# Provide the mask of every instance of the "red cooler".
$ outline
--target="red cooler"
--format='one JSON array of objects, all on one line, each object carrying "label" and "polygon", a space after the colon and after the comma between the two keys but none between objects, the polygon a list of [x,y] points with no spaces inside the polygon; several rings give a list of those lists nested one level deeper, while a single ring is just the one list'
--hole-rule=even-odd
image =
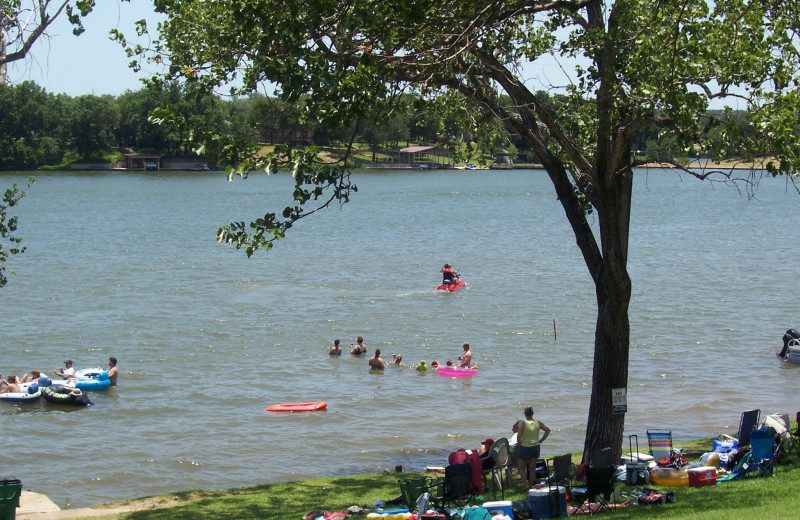
[{"label": "red cooler", "polygon": [[689,486],[698,488],[701,487],[716,485],[717,471],[715,467],[711,466],[704,466],[702,467],[694,468],[688,470],[689,482]]}]

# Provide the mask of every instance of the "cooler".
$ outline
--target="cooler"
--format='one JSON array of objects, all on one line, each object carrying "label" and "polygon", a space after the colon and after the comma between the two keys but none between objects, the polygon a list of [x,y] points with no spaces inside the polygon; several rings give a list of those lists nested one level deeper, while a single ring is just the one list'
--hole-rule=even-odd
[{"label": "cooler", "polygon": [[549,490],[545,488],[535,488],[529,490],[529,501],[531,508],[533,519],[540,519],[551,518],[550,499]]},{"label": "cooler", "polygon": [[[556,517],[565,518],[568,516],[567,509],[567,491],[565,487],[559,486],[557,491],[554,489],[551,490],[550,502],[551,512],[551,517]],[[556,498],[556,493],[558,494]]]},{"label": "cooler", "polygon": [[563,518],[567,517],[567,508],[566,487],[559,486],[557,490],[555,488],[549,489],[550,488],[531,489],[529,492],[529,501],[533,519],[542,519],[555,517],[559,517]]},{"label": "cooler", "polygon": [[716,468],[712,466],[704,466],[702,467],[694,468],[688,470],[689,482],[689,486],[698,488],[701,487],[716,485],[717,473]]},{"label": "cooler", "polygon": [[505,515],[513,519],[514,517],[512,503],[511,501],[493,501],[491,502],[486,502],[482,504],[482,507],[489,511],[490,515],[493,517],[496,515]]},{"label": "cooler", "polygon": [[630,485],[639,485],[648,484],[650,480],[650,476],[649,467],[650,463],[646,461],[638,461],[636,462],[627,462],[625,466],[626,468],[626,483]]}]

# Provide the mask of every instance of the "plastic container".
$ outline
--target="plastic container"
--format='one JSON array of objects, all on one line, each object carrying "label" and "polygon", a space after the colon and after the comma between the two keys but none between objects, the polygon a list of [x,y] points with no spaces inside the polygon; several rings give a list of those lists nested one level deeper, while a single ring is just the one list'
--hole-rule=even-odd
[{"label": "plastic container", "polygon": [[717,473],[716,468],[711,466],[704,466],[702,467],[694,468],[688,470],[689,480],[689,487],[702,487],[716,485]]},{"label": "plastic container", "polygon": [[490,502],[483,502],[482,507],[489,511],[489,512],[493,518],[496,515],[505,515],[511,518],[514,518],[512,502],[510,501],[494,501]]},{"label": "plastic container", "polygon": [[22,487],[21,481],[13,477],[7,478],[0,477],[0,520],[14,520],[16,516],[16,508],[18,508]]}]

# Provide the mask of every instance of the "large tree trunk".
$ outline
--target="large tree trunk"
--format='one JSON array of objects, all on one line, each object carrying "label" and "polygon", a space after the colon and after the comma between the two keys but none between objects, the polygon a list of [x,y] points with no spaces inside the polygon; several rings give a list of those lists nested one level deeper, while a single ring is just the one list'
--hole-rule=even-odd
[{"label": "large tree trunk", "polygon": [[596,285],[598,308],[598,315],[595,334],[595,345],[591,396],[584,447],[584,462],[591,450],[610,447],[614,462],[621,456],[625,414],[614,414],[612,407],[612,390],[627,387],[629,352],[629,331],[628,308],[630,297],[630,281],[620,280],[608,274],[612,269],[607,267],[605,261],[600,278]]},{"label": "large tree trunk", "polygon": [[599,270],[594,274],[598,312],[596,327],[592,387],[584,449],[584,461],[591,450],[610,447],[614,462],[621,456],[624,431],[624,413],[613,413],[613,389],[627,389],[630,339],[630,326],[628,314],[631,295],[631,283],[627,270],[628,245],[632,188],[632,174],[628,168],[627,172],[605,177],[606,182],[601,182],[598,211],[602,248],[602,259]]}]

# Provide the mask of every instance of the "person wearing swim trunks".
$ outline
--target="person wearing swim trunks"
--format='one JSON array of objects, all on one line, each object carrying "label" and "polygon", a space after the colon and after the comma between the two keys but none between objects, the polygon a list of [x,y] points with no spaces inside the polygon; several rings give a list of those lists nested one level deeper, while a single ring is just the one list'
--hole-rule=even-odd
[{"label": "person wearing swim trunks", "polygon": [[[540,450],[541,444],[548,436],[551,430],[543,423],[533,418],[534,410],[532,406],[529,406],[524,409],[524,419],[515,423],[517,438],[519,446],[518,467],[523,486],[523,490],[527,492],[535,481],[536,471],[536,463],[540,456]],[[544,434],[540,438],[540,431]]]},{"label": "person wearing swim trunks", "polygon": [[463,343],[463,354],[459,358],[460,362],[459,367],[469,368],[472,358],[472,353],[468,342]]}]

